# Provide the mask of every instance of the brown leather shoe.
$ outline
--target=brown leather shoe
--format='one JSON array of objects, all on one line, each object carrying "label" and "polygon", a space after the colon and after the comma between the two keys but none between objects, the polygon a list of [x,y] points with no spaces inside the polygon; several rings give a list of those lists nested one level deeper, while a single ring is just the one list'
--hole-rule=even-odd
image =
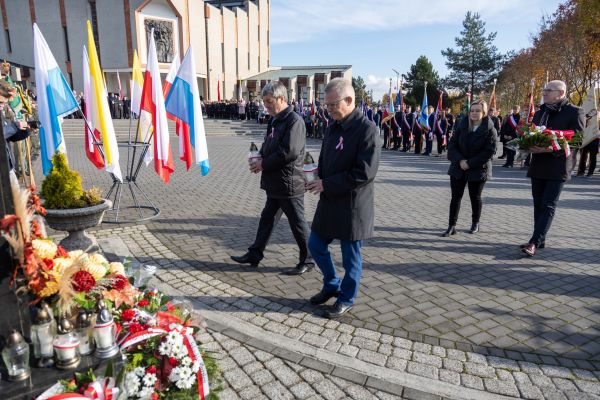
[{"label": "brown leather shoe", "polygon": [[536,254],[536,248],[535,244],[531,243],[530,242],[527,246],[522,249],[522,253],[523,251],[527,256],[532,257]]}]

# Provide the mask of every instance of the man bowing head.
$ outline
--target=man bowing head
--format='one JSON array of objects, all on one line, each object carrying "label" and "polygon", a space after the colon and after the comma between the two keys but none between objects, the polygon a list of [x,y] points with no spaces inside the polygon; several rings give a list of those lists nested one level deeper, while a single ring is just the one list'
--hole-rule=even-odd
[{"label": "man bowing head", "polygon": [[[307,185],[307,190],[320,196],[312,226],[312,230],[309,240],[309,249],[316,263],[323,273],[324,283],[322,290],[311,298],[310,302],[315,305],[323,304],[333,297],[337,297],[337,301],[326,313],[327,318],[337,318],[351,309],[358,292],[362,269],[361,247],[362,241],[372,236],[374,224],[374,179],[378,169],[380,154],[379,133],[377,127],[367,119],[359,109],[355,107],[355,93],[350,81],[340,78],[335,78],[328,83],[325,89],[325,105],[334,122],[328,128],[322,144],[319,160],[318,179]],[[329,244],[335,239],[340,241],[345,274],[342,280],[337,275],[329,249]]]}]

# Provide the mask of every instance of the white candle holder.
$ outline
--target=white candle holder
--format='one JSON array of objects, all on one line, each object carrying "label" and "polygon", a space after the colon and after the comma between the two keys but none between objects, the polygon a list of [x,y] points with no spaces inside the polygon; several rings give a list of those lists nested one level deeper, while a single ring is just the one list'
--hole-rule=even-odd
[{"label": "white candle holder", "polygon": [[96,349],[95,356],[102,359],[111,358],[119,353],[120,349],[116,343],[116,328],[113,317],[106,307],[103,301],[101,299],[98,303],[99,311],[94,325],[93,334],[96,345]]},{"label": "white candle holder", "polygon": [[81,359],[77,351],[79,344],[79,340],[73,332],[73,328],[70,322],[65,317],[60,319],[58,329],[58,336],[54,339],[53,344],[55,359],[55,364],[58,369],[72,369],[77,367],[80,363]]}]

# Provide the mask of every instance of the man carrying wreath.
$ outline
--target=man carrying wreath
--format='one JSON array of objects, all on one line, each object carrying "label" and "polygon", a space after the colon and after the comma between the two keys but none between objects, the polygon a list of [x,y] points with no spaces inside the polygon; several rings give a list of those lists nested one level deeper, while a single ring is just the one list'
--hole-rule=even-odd
[{"label": "man carrying wreath", "polygon": [[[522,251],[530,257],[534,256],[538,248],[544,248],[546,235],[550,228],[562,189],[566,181],[570,179],[572,165],[570,152],[560,148],[534,146],[528,150],[532,153],[532,157],[527,176],[531,178],[534,209],[534,231],[528,243],[521,245]],[[533,117],[533,124],[537,126],[544,126],[549,130],[563,131],[570,130],[576,132],[582,131],[585,126],[585,115],[584,110],[571,104],[566,97],[566,83],[557,79],[547,83],[543,90],[543,104]]]}]

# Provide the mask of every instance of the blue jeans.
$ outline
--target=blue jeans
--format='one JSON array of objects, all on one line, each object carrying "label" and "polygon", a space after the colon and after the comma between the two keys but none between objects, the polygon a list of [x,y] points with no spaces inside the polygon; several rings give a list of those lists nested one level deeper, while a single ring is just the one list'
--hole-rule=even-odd
[{"label": "blue jeans", "polygon": [[329,293],[339,291],[338,302],[347,305],[352,305],[357,295],[362,271],[362,262],[361,253],[362,241],[340,240],[342,255],[343,265],[345,272],[343,279],[340,279],[337,275],[333,260],[329,250],[329,244],[334,240],[321,237],[316,233],[313,230],[310,235],[308,246],[314,260],[322,272],[324,277],[324,282],[323,291]]}]

